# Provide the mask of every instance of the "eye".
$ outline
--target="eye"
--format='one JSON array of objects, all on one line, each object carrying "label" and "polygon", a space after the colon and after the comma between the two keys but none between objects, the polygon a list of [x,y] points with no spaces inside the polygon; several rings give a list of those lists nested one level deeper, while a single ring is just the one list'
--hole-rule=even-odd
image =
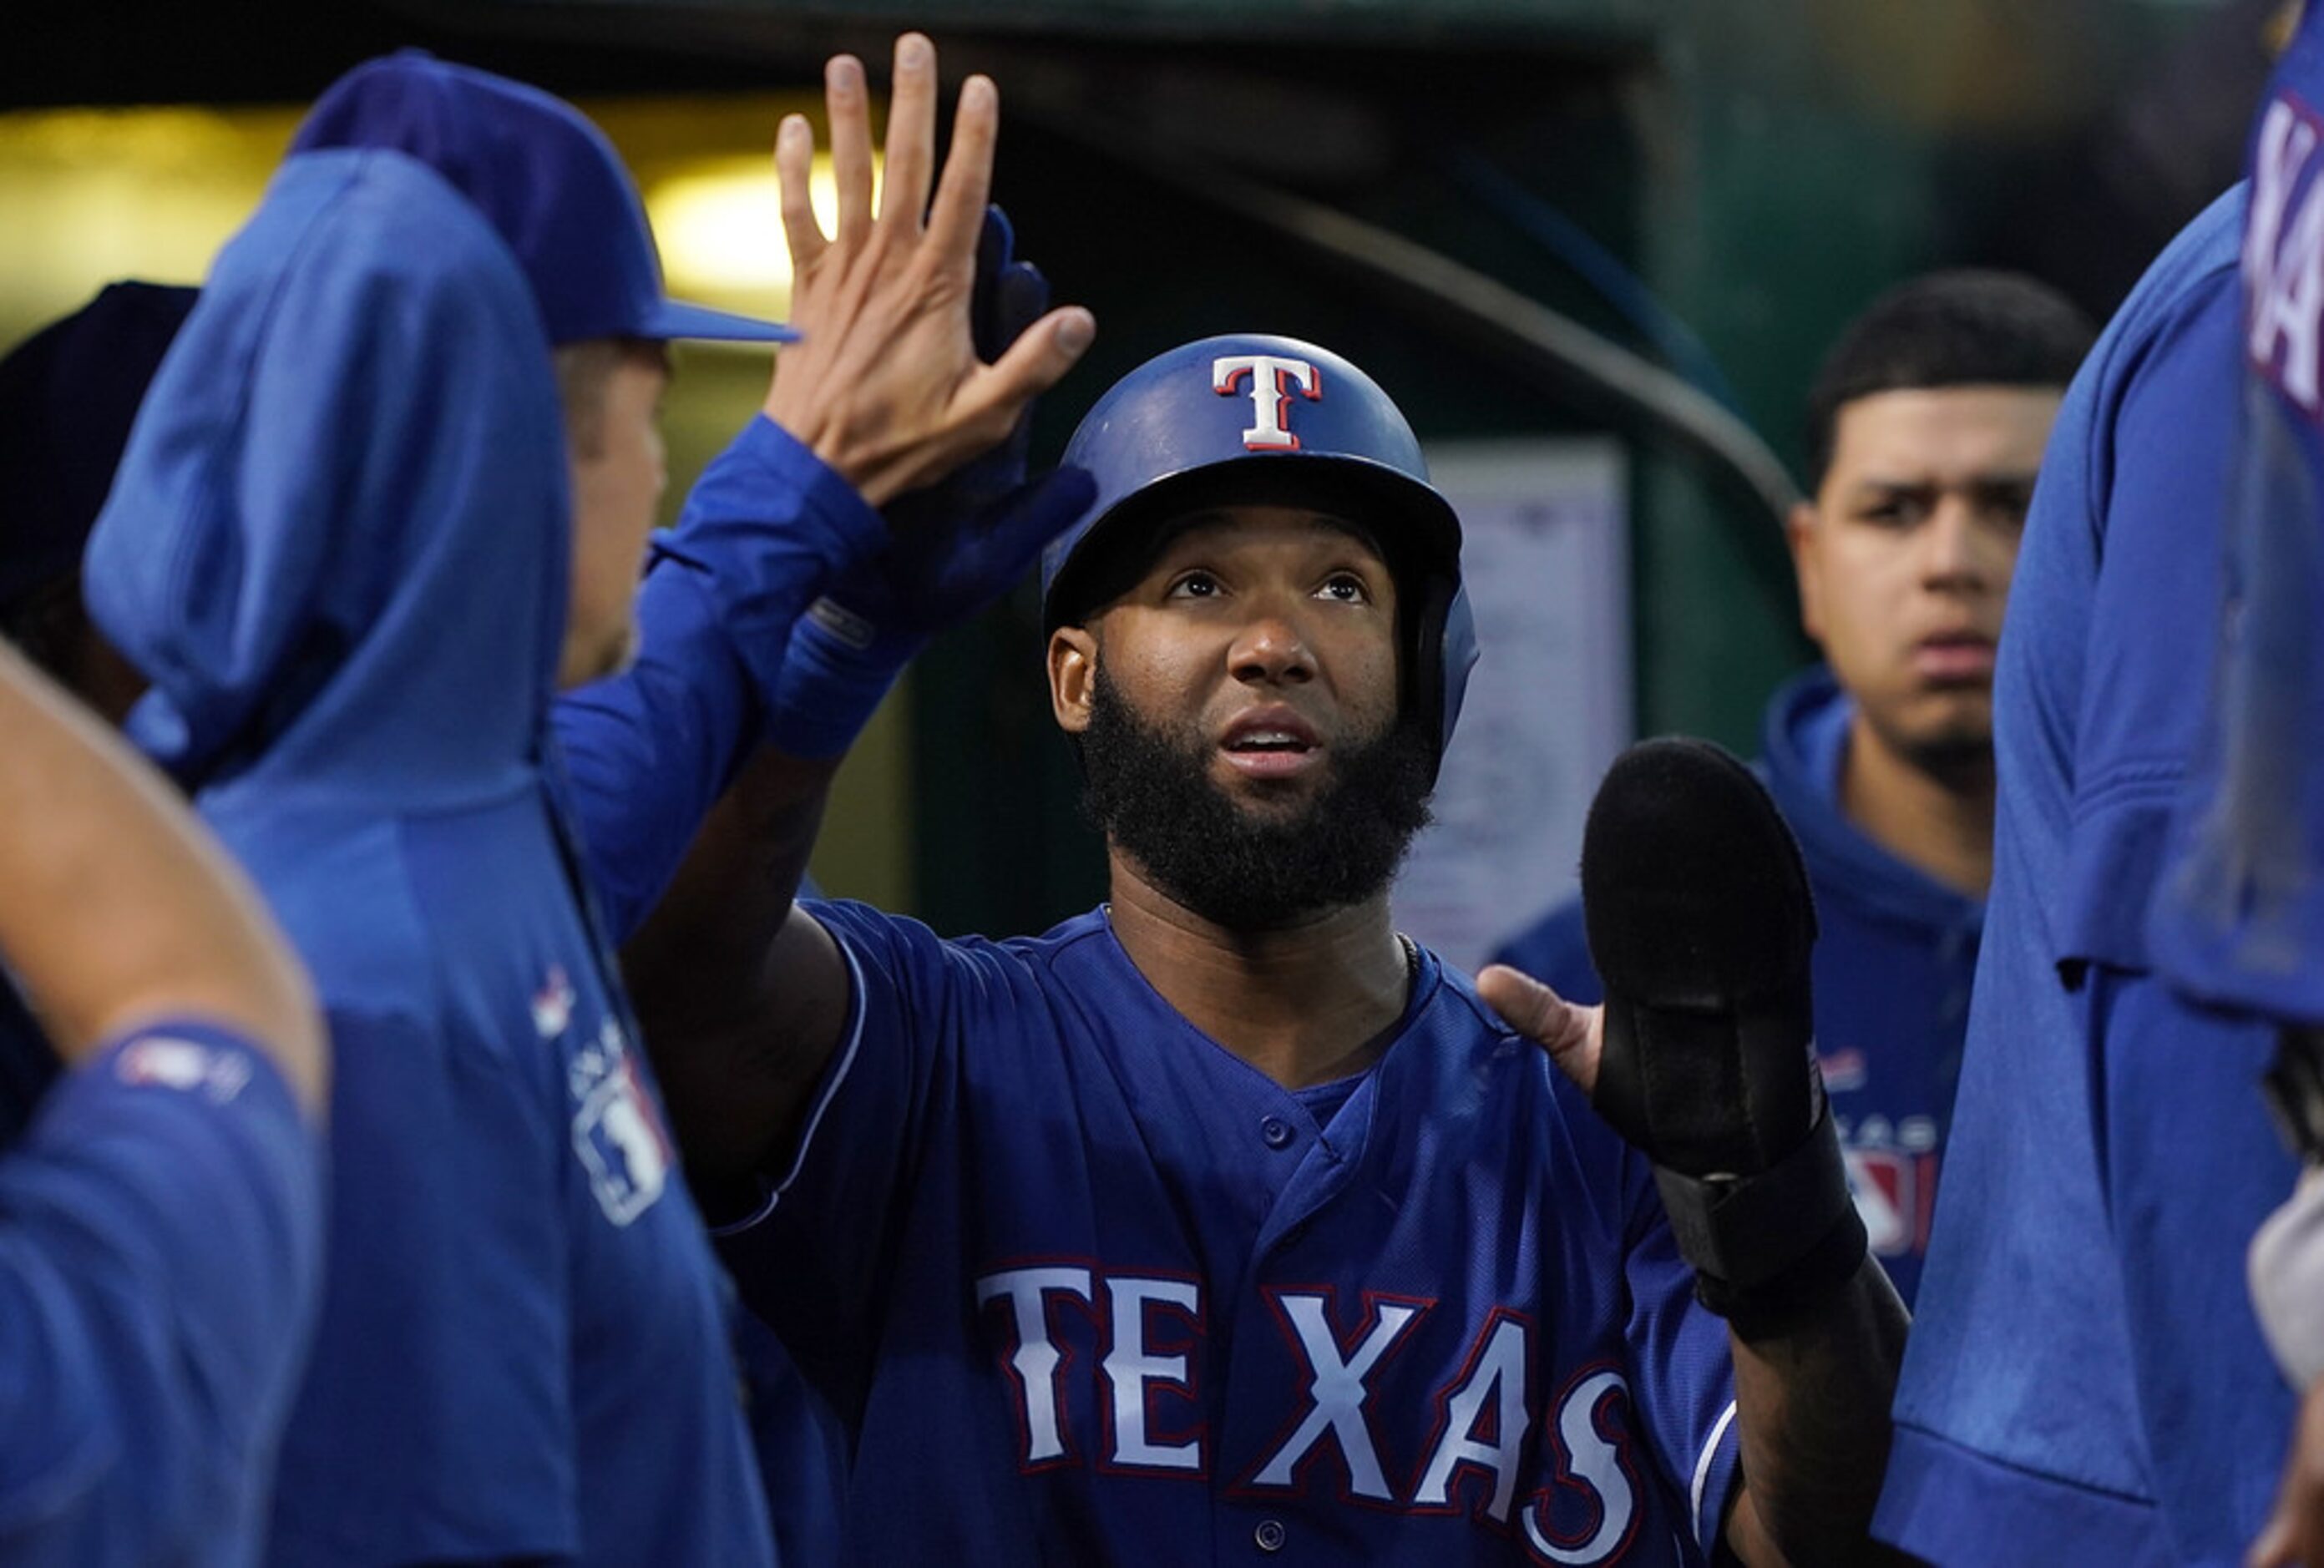
[{"label": "eye", "polygon": [[1905,493],[1890,495],[1859,508],[1856,514],[1858,520],[1880,527],[1899,529],[1914,527],[1927,518],[1929,508],[1926,498]]},{"label": "eye", "polygon": [[1222,586],[1215,576],[1207,570],[1194,569],[1182,574],[1172,582],[1166,594],[1166,598],[1173,600],[1185,599],[1205,600],[1216,597],[1222,592]]},{"label": "eye", "polygon": [[1330,576],[1317,590],[1317,596],[1341,604],[1362,604],[1371,603],[1371,595],[1363,579],[1351,572],[1339,572]]},{"label": "eye", "polygon": [[2009,491],[1996,493],[1987,498],[1983,510],[1987,519],[1996,526],[2012,534],[2022,532],[2030,503],[2030,492]]}]

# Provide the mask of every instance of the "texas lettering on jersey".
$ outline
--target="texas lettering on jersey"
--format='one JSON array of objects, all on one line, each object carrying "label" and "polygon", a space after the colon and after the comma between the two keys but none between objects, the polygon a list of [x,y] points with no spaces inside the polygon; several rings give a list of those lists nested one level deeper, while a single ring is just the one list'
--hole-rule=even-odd
[{"label": "texas lettering on jersey", "polygon": [[[1466,1514],[1482,1526],[1519,1540],[1537,1563],[1591,1565],[1617,1561],[1638,1530],[1642,1486],[1628,1380],[1611,1360],[1572,1369],[1545,1404],[1537,1399],[1541,1339],[1528,1316],[1496,1307],[1467,1334],[1465,1354],[1443,1368],[1432,1398],[1408,1407],[1383,1408],[1378,1393],[1383,1370],[1408,1350],[1436,1302],[1369,1293],[1350,1311],[1329,1287],[1261,1290],[1294,1375],[1286,1380],[1281,1434],[1222,1480],[1233,1495],[1305,1497],[1333,1484],[1348,1504],[1415,1514]],[[1111,1474],[1212,1479],[1217,1459],[1203,1416],[1212,1351],[1202,1282],[1185,1276],[1114,1271],[1075,1261],[1041,1259],[997,1268],[974,1279],[973,1296],[989,1342],[1015,1397],[1019,1469],[1028,1474],[1086,1464]],[[1081,1430],[1074,1410],[1094,1411],[1094,1431]],[[1426,1434],[1417,1444],[1399,1446],[1391,1434]]]},{"label": "texas lettering on jersey", "polygon": [[2319,392],[2319,324],[2324,324],[2324,188],[2314,179],[2324,128],[2315,111],[2298,95],[2285,89],[2265,106],[2255,143],[2249,209],[2241,265],[2247,303],[2247,353],[2253,368],[2278,386],[2311,420],[2324,415],[2324,392]]}]

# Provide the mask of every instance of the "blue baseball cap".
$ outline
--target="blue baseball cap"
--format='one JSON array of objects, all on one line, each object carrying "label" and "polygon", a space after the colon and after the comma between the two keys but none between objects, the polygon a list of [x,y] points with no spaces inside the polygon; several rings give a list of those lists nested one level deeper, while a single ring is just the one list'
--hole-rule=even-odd
[{"label": "blue baseball cap", "polygon": [[0,361],[0,607],[6,607],[77,571],[89,532],[108,493],[143,394],[198,296],[194,290],[127,281],[108,285],[90,303],[32,337]]},{"label": "blue baseball cap", "polygon": [[629,175],[604,135],[574,106],[546,92],[487,72],[447,63],[420,51],[405,51],[359,65],[325,91],[293,137],[291,154],[336,148],[381,148],[400,152],[430,167],[479,208],[514,254],[530,285],[550,341],[557,346],[601,337],[788,342],[798,335],[787,327],[667,298],[651,230]]}]

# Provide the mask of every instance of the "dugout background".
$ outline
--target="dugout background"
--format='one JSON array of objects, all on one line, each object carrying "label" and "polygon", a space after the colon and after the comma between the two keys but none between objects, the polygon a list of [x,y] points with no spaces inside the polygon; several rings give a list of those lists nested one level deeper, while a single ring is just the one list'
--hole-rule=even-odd
[{"label": "dugout background", "polygon": [[[1767,690],[1803,659],[1780,537],[1762,496],[1667,427],[1375,270],[1331,260],[1286,221],[1314,208],[1365,221],[1536,300],[1725,403],[1797,473],[1801,396],[1830,336],[1880,287],[1941,264],[2017,265],[2060,285],[2102,318],[2172,231],[2235,176],[2275,0],[933,0],[918,5],[769,0],[356,0],[173,7],[32,4],[11,5],[0,60],[0,113],[69,106],[300,104],[358,59],[408,43],[538,81],[609,117],[621,99],[652,96],[666,133],[754,153],[772,137],[765,95],[814,94],[822,57],[844,46],[878,65],[899,26],[932,32],[950,84],[980,69],[1001,82],[1005,119],[996,189],[1061,295],[1096,309],[1098,345],[1041,413],[1035,458],[1053,459],[1077,410],[1124,369],[1191,336],[1257,327],[1319,339],[1361,363],[1398,397],[1425,440],[1604,429],[1631,456],[1634,624],[1639,732],[1700,732],[1748,752]],[[849,765],[816,867],[828,887],[920,914],[945,932],[1037,930],[1100,896],[1102,871],[1038,677],[1038,613],[1031,588],[936,645]],[[687,411],[671,428],[674,496],[759,395],[763,364],[711,353],[682,363]],[[35,318],[0,258],[0,345]],[[44,220],[35,203],[12,202],[0,235]],[[645,132],[614,133],[629,157]]]}]

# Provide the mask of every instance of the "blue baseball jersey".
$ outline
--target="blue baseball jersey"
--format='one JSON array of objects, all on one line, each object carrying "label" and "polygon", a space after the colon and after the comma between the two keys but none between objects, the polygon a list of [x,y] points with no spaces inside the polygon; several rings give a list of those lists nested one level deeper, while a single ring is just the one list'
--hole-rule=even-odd
[{"label": "blue baseball jersey", "polygon": [[25,1132],[0,1155],[0,1383],[6,1385],[6,1422],[0,1428],[0,1561],[24,1568],[86,1568],[158,1563],[229,1565],[252,1562],[263,1535],[270,1467],[321,1293],[323,1251],[320,1133],[303,1120],[272,1062],[232,1030],[189,1019],[148,1024],[59,1080]]},{"label": "blue baseball jersey", "polygon": [[1604,1125],[1536,1047],[1515,1036],[1430,954],[1417,952],[1407,1012],[1376,1066],[1352,1083],[1288,1092],[1196,1031],[1145,982],[1098,910],[1037,939],[953,941],[856,904],[811,907],[839,943],[854,985],[848,1032],[812,1102],[794,1161],[722,1245],[747,1302],[776,1328],[853,1434],[848,1562],[1692,1563],[1720,1527],[1736,1467],[1732,1374],[1724,1324],[1697,1306],[1645,1161]]},{"label": "blue baseball jersey", "polygon": [[2157,901],[2151,927],[2159,964],[2194,996],[2282,1019],[2324,1024],[2324,388],[2319,388],[2319,330],[2324,330],[2324,294],[2310,283],[2324,253],[2324,11],[2310,5],[2255,118],[2248,165],[2250,196],[2242,258],[2240,417],[2227,491],[2219,641],[2209,729],[2175,825],[2175,871]]},{"label": "blue baseball jersey", "polygon": [[2183,1006],[2154,975],[2143,936],[2171,820],[2200,724],[2189,672],[2203,669],[2215,634],[2217,558],[2239,378],[2235,275],[2245,207],[2240,189],[2214,204],[2167,247],[2107,328],[2063,401],[2028,515],[1995,684],[1997,802],[1994,872],[1944,1182],[1895,1407],[1896,1433],[1875,1531],[1935,1563],[2236,1562],[2265,1516],[2292,1407],[2244,1296],[2242,1252],[2258,1222],[2289,1189],[2293,1171],[2268,1132],[2255,1085],[2267,1042],[2247,1025]]},{"label": "blue baseball jersey", "polygon": [[[1914,1301],[1930,1228],[1943,1143],[1949,1127],[1983,918],[1982,903],[1943,886],[1873,843],[1848,819],[1839,802],[1839,782],[1853,704],[1821,667],[1796,678],[1775,694],[1766,711],[1758,771],[1799,841],[1814,894],[1820,929],[1813,959],[1814,1021],[1818,1055],[1847,1162],[1851,1188],[1873,1251],[1908,1305]],[[1602,1001],[1602,987],[1591,963],[1580,903],[1570,900],[1512,939],[1492,959],[1532,974],[1577,1003]]]}]

